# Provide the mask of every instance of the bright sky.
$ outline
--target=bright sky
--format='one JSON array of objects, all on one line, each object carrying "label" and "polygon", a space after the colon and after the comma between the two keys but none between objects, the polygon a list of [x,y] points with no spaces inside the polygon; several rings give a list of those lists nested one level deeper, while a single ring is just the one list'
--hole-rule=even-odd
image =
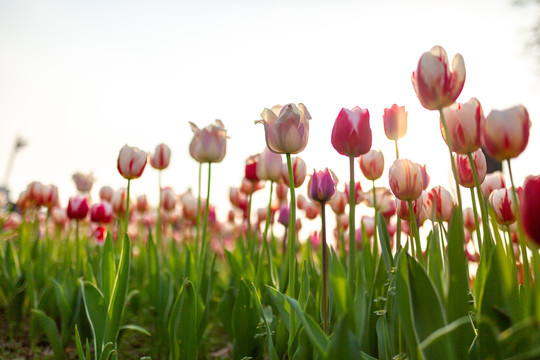
[{"label": "bright sky", "polygon": [[[334,150],[329,139],[332,126],[340,108],[357,106],[370,109],[374,148],[384,150],[387,170],[394,159],[394,146],[383,134],[382,111],[396,102],[408,109],[408,134],[400,143],[401,156],[428,166],[432,185],[449,184],[448,153],[439,131],[438,115],[421,107],[409,79],[422,53],[439,44],[452,56],[459,51],[464,57],[468,75],[459,102],[478,97],[486,113],[521,103],[528,108],[533,125],[528,149],[512,163],[519,184],[527,174],[540,174],[538,158],[540,146],[538,65],[526,46],[536,11],[514,6],[512,0],[472,1],[220,1],[65,1],[0,0],[0,174],[4,172],[16,135],[26,138],[29,145],[18,154],[9,184],[15,196],[34,180],[58,185],[63,202],[76,191],[70,176],[76,171],[93,172],[97,180],[93,192],[95,199],[101,185],[120,187],[126,184],[115,168],[118,152],[125,143],[149,151],[162,141],[172,148],[172,164],[163,174],[163,184],[172,186],[179,193],[191,186],[196,189],[198,165],[189,157],[188,146],[192,136],[188,120],[202,127],[219,118],[225,123],[230,137],[225,161],[213,166],[212,198],[218,205],[222,219],[228,207],[228,187],[240,184],[246,156],[263,151],[265,144],[263,126],[253,124],[265,106],[303,101],[312,115],[309,144],[301,156],[307,162],[308,172],[330,166],[344,182],[348,177],[348,160]],[[147,193],[152,203],[157,201],[157,172],[148,166],[142,178],[132,183],[133,194]],[[268,195],[258,194],[261,207]],[[387,171],[379,184],[387,184]],[[371,186],[363,179],[365,190]],[[362,178],[358,166],[356,178]]]}]

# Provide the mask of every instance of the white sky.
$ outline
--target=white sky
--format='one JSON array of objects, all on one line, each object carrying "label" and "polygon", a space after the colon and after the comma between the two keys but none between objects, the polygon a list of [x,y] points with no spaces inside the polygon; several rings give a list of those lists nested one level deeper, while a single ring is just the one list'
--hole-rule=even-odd
[{"label": "white sky", "polygon": [[[228,187],[240,184],[246,156],[262,151],[265,145],[263,126],[253,124],[265,106],[303,101],[312,115],[309,144],[302,154],[309,170],[331,167],[342,181],[348,180],[348,161],[331,147],[330,132],[340,108],[358,106],[370,109],[374,148],[384,150],[387,170],[394,158],[393,144],[383,135],[382,110],[394,103],[405,105],[409,115],[407,136],[400,141],[401,156],[428,165],[432,185],[449,184],[448,153],[439,131],[438,114],[422,109],[409,79],[422,53],[439,44],[446,49],[451,59],[456,52],[463,54],[468,74],[459,102],[477,96],[487,115],[491,109],[503,109],[522,102],[528,108],[533,125],[528,149],[512,163],[518,183],[528,174],[539,174],[540,127],[535,123],[540,116],[538,63],[526,47],[536,9],[515,7],[511,0],[477,1],[238,1],[16,1],[0,0],[0,180],[16,135],[24,136],[30,144],[18,154],[9,184],[15,196],[32,180],[59,185],[62,201],[76,192],[70,176],[76,171],[93,172],[97,179],[93,192],[95,199],[101,185],[126,186],[116,169],[117,154],[124,143],[151,151],[162,141],[172,148],[172,164],[163,174],[163,183],[182,193],[189,186],[196,188],[198,166],[187,151],[192,136],[188,120],[203,126],[222,118],[230,137],[225,161],[213,166],[212,199],[217,203],[222,219],[228,207]],[[147,193],[153,203],[157,198],[157,172],[148,166],[142,178],[132,183],[133,194]],[[267,196],[266,192],[256,195],[262,207]],[[386,170],[380,185],[388,183]],[[362,178],[358,166],[355,177]],[[363,179],[365,190],[371,186]]]}]

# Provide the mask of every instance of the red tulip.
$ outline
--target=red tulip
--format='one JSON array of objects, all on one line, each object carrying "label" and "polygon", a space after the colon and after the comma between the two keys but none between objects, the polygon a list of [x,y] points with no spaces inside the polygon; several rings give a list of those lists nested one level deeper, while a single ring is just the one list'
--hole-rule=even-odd
[{"label": "red tulip", "polygon": [[150,165],[154,168],[160,170],[166,169],[169,165],[171,156],[171,150],[167,145],[163,144],[159,144],[156,148],[154,153],[150,157]]},{"label": "red tulip", "polygon": [[[293,179],[295,188],[300,187],[304,183],[307,171],[305,162],[299,157],[293,157],[292,160]],[[282,179],[284,184],[290,187],[289,180],[288,165],[283,163],[282,168]]]},{"label": "red tulip", "polygon": [[531,124],[528,112],[524,106],[518,105],[503,111],[492,110],[485,120],[482,133],[482,139],[488,153],[497,160],[501,161],[516,157],[525,149],[528,143],[529,135],[529,131]]},{"label": "red tulip", "polygon": [[419,197],[423,189],[423,184],[422,173],[419,165],[407,159],[399,159],[394,161],[389,170],[389,181],[390,187],[395,196],[402,201],[415,200]]},{"label": "red tulip", "polygon": [[385,133],[388,139],[393,140],[397,140],[402,137],[406,135],[407,129],[407,113],[404,106],[399,106],[394,104],[389,108],[384,109],[383,120]]},{"label": "red tulip", "polygon": [[93,205],[91,209],[91,221],[98,223],[111,223],[113,216],[113,210],[111,204],[105,201],[103,201]]},{"label": "red tulip", "polygon": [[495,190],[490,194],[489,198],[489,202],[494,210],[496,221],[501,225],[509,225],[515,222],[516,218],[514,210],[514,202],[512,190],[506,189],[504,188]]},{"label": "red tulip", "polygon": [[334,148],[342,155],[357,157],[368,152],[372,144],[372,135],[369,120],[369,110],[356,107],[350,110],[343,107],[336,119],[332,130],[331,141]]},{"label": "red tulip", "polygon": [[[355,204],[357,205],[361,203],[364,199],[364,193],[362,189],[361,184],[360,182],[356,182],[355,185]],[[344,186],[345,196],[346,194],[347,199],[349,199],[349,187],[348,183],[345,183]]]},{"label": "red tulip", "polygon": [[[481,125],[485,119],[480,103],[476,98],[472,98],[466,104],[455,103],[450,106],[444,108],[443,112],[448,131],[448,136],[451,141],[453,151],[459,154],[466,154],[471,153],[479,149],[482,144],[481,139]],[[449,143],[441,121],[440,129],[444,140]]]},{"label": "red tulip", "polygon": [[83,219],[87,216],[89,209],[88,201],[86,197],[75,195],[69,199],[67,210],[67,216],[71,219]]},{"label": "red tulip", "polygon": [[123,177],[129,180],[139,178],[142,174],[147,162],[147,153],[135,147],[131,147],[126,144],[120,151],[117,162],[117,166],[118,170]]},{"label": "red tulip", "polygon": [[360,168],[365,177],[370,180],[375,180],[381,177],[384,169],[384,157],[381,151],[371,150],[366,153],[360,156],[359,161]]},{"label": "red tulip", "polygon": [[522,220],[523,229],[530,239],[540,246],[540,176],[528,176],[525,180],[519,199],[520,203],[520,212]]},{"label": "red tulip", "polygon": [[[459,184],[467,188],[472,188],[475,186],[474,175],[469,162],[468,155],[457,155],[455,156],[458,175]],[[484,181],[487,171],[487,165],[485,156],[482,150],[478,148],[472,155],[473,159],[477,172],[480,184]]]},{"label": "red tulip", "polygon": [[[408,202],[402,201],[396,198],[395,202],[397,213],[400,219],[406,220],[410,220],[410,214],[408,204]],[[413,209],[414,213],[414,218],[419,217],[423,209],[423,199],[421,195],[420,197],[412,202]]]},{"label": "red tulip", "polygon": [[296,154],[304,150],[307,144],[309,133],[309,121],[311,117],[306,107],[301,102],[297,106],[291,103],[282,107],[278,104],[270,109],[265,108],[261,114],[262,119],[254,123],[263,123],[265,130],[265,135],[267,146],[271,151],[281,154]]},{"label": "red tulip", "polygon": [[465,65],[461,54],[456,54],[452,62],[452,70],[450,70],[447,54],[443,48],[439,46],[434,46],[429,52],[425,52],[420,59],[416,70],[412,75],[412,83],[416,93],[422,105],[429,110],[438,110],[450,105],[457,99],[463,87],[466,74]]},{"label": "red tulip", "polygon": [[451,217],[454,205],[453,199],[451,195],[447,190],[440,186],[435,186],[430,190],[424,198],[423,201],[424,210],[426,217],[434,221],[448,221]]},{"label": "red tulip", "polygon": [[259,161],[260,156],[258,153],[257,155],[253,155],[248,157],[246,161],[245,170],[245,178],[250,181],[259,181],[259,178],[257,174],[257,169]]},{"label": "red tulip", "polygon": [[168,187],[166,187],[161,190],[161,205],[162,209],[169,212],[170,211],[174,210],[176,205],[176,199],[174,193],[172,189]]}]

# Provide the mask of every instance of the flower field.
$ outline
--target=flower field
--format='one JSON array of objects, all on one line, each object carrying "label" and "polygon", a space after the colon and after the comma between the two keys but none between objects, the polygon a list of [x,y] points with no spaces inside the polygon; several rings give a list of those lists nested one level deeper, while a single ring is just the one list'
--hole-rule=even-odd
[{"label": "flower field", "polygon": [[[530,176],[521,184],[514,183],[511,163],[527,147],[531,123],[526,107],[519,105],[484,115],[480,102],[474,98],[464,103],[456,102],[466,80],[465,60],[458,54],[449,63],[445,50],[437,45],[422,55],[410,80],[422,107],[439,117],[442,139],[448,147],[448,157],[440,160],[453,170],[453,189],[431,184],[427,168],[399,154],[399,139],[407,135],[407,111],[396,103],[383,111],[385,136],[395,144],[395,153],[385,154],[374,149],[368,108],[340,109],[329,139],[336,151],[336,161],[348,161],[350,176],[343,187],[331,169],[310,169],[300,157],[308,142],[311,116],[306,105],[293,103],[264,108],[256,124],[267,145],[262,153],[247,157],[242,186],[229,189],[230,207],[227,223],[217,221],[212,196],[227,189],[212,177],[212,169],[225,158],[228,138],[225,124],[219,120],[203,128],[189,122],[194,135],[188,152],[199,164],[198,192],[178,194],[161,184],[161,174],[171,163],[171,149],[162,143],[150,154],[127,144],[118,151],[117,171],[126,181],[125,189],[100,188],[99,199],[90,198],[93,176],[78,173],[73,176],[78,192],[69,198],[68,206],[60,205],[57,186],[32,182],[14,204],[6,204],[0,214],[0,358],[67,359],[364,359],[540,359],[540,176]],[[133,197],[129,186],[148,171],[159,171],[159,204],[149,204],[145,195]],[[303,238],[300,231],[302,219],[320,220],[320,229]],[[252,210],[253,193],[268,189],[266,209]],[[504,163],[509,173],[488,172],[490,160]],[[374,185],[369,189],[362,189],[357,176],[362,176]],[[369,207],[370,214],[355,213],[361,202]],[[381,179],[387,161],[389,179]],[[207,172],[208,184],[201,184],[202,172]],[[473,205],[465,208],[464,198]]]}]

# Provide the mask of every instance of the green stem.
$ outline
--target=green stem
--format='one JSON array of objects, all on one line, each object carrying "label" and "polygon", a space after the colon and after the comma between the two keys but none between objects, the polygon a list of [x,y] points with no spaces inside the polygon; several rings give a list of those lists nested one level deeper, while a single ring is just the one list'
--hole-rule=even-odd
[{"label": "green stem", "polygon": [[523,282],[524,280],[525,289],[528,294],[532,282],[530,269],[525,238],[523,231],[521,220],[517,193],[515,188],[511,166],[510,159],[507,159],[507,161],[509,172],[512,188],[514,204],[515,214],[517,221],[518,235],[518,239],[523,260],[524,272],[525,272]]},{"label": "green stem", "polygon": [[463,209],[462,204],[461,195],[459,183],[458,179],[456,163],[452,154],[453,150],[451,139],[448,130],[447,126],[442,109],[443,108],[439,108],[440,118],[441,122],[443,126],[446,137],[446,141],[448,146],[450,159],[453,175],[455,181],[456,191],[458,199],[458,203],[461,213]]},{"label": "green stem", "polygon": [[419,263],[423,263],[423,259],[422,252],[418,230],[416,222],[416,219],[412,202],[412,200],[408,200],[409,216],[409,228],[412,229],[416,245],[416,252]]},{"label": "green stem", "polygon": [[348,265],[348,276],[349,284],[353,287],[356,277],[356,261],[355,257],[356,253],[355,224],[355,208],[356,194],[354,172],[354,156],[350,155],[349,158],[349,169],[350,173],[349,188],[349,242]]},{"label": "green stem", "polygon": [[78,277],[80,275],[79,268],[79,220],[77,217],[76,222],[76,235],[75,254],[75,270]]},{"label": "green stem", "polygon": [[[246,236],[247,244],[247,249],[249,249],[253,254],[253,248],[254,246],[252,237],[251,220],[251,213],[252,201],[253,191],[251,191],[249,195],[248,201],[247,216],[247,238]],[[255,185],[254,182],[251,182],[251,190],[253,190]]]},{"label": "green stem", "polygon": [[197,203],[196,224],[196,237],[195,241],[197,250],[199,251],[200,239],[200,221],[201,199],[201,187],[202,167],[202,163],[199,163],[198,178],[198,196]]},{"label": "green stem", "polygon": [[266,217],[265,226],[263,235],[263,239],[266,252],[270,269],[270,274],[273,287],[275,282],[273,266],[272,257],[272,252],[267,240],[269,226],[270,222],[271,212],[271,208],[274,182],[270,180],[270,193]]},{"label": "green stem", "polygon": [[398,145],[398,141],[396,138],[395,143],[396,159],[399,159],[399,152]]},{"label": "green stem", "polygon": [[[322,262],[323,270],[322,268],[323,278],[323,297],[322,301],[323,311],[323,330],[327,335],[329,330],[328,321],[328,271],[327,248],[326,235],[325,212],[325,202],[321,202],[321,216],[322,228],[321,232],[322,238]],[[351,251],[351,249],[348,250]]]},{"label": "green stem", "polygon": [[376,193],[375,181],[374,180],[372,181],[373,187],[373,196],[374,216],[374,241],[377,242],[378,242],[378,229],[377,224],[378,226],[377,206]]},{"label": "green stem", "polygon": [[482,246],[482,242],[480,232],[478,217],[477,207],[473,188],[470,188],[471,197],[472,201],[472,206],[474,217],[477,238],[479,254],[481,252]]},{"label": "green stem", "polygon": [[296,209],[295,188],[291,156],[290,154],[286,154],[288,169],[289,180],[290,196],[291,196],[290,203],[290,212],[288,230],[288,241],[287,245],[288,249],[289,265],[289,280],[288,293],[292,298],[296,297],[295,281],[296,259],[295,255],[296,249],[296,237],[295,239],[296,231]]},{"label": "green stem", "polygon": [[[482,220],[484,238],[487,239],[491,244],[491,232],[489,226],[489,218],[486,203],[484,197],[483,197],[480,183],[477,168],[471,153],[469,153],[468,156],[469,163],[472,171],[476,189],[477,191],[477,196],[479,200]],[[479,247],[480,254],[482,254],[482,247]],[[473,198],[473,209],[475,209],[474,202],[474,195]],[[478,225],[477,226],[477,233],[479,232]],[[477,215],[475,212],[475,218]]]},{"label": "green stem", "polygon": [[202,272],[200,268],[203,260],[206,255],[207,239],[207,226],[208,222],[209,204],[211,177],[211,162],[208,162],[208,169],[207,190],[206,203],[204,216],[204,220],[202,232],[201,248],[199,260],[199,268],[200,274],[202,277]]},{"label": "green stem", "polygon": [[162,195],[162,189],[161,176],[162,172],[163,171],[159,170],[158,175],[158,180],[159,192],[157,217],[156,232],[156,239],[157,245],[158,247],[162,246],[162,219],[161,215]]},{"label": "green stem", "polygon": [[126,196],[126,211],[125,216],[124,231],[124,235],[127,235],[128,231],[129,215],[129,209],[130,201],[129,203],[130,197],[130,179],[128,179],[127,189]]}]

